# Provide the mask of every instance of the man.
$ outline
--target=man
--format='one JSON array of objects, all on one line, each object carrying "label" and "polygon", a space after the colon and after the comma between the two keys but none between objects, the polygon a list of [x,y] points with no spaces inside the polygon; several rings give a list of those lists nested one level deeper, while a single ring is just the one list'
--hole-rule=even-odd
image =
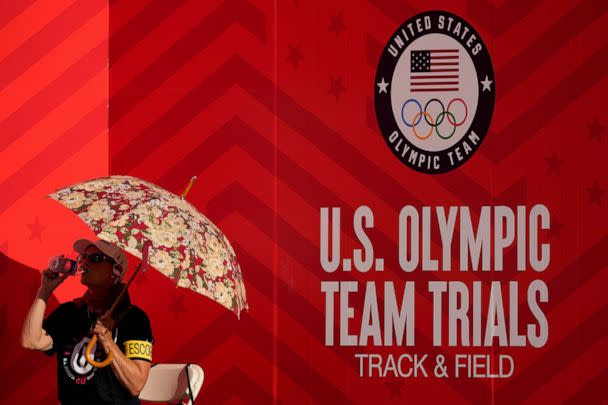
[{"label": "man", "polygon": [[[78,261],[81,272],[81,283],[88,288],[83,297],[61,305],[43,321],[47,300],[67,276],[63,275],[57,276],[48,270],[43,271],[41,285],[23,326],[22,335],[22,346],[28,349],[43,351],[50,355],[57,353],[58,394],[61,405],[81,405],[113,404],[130,405],[140,404],[138,397],[146,382],[151,364],[153,339],[149,319],[141,309],[131,304],[127,294],[111,320],[105,312],[109,309],[123,286],[120,282],[126,271],[127,265],[126,255],[119,248],[101,240],[94,242],[84,239],[74,242],[74,248],[79,254]],[[98,338],[97,348],[93,350],[95,360],[100,361],[112,352],[113,358],[110,366],[98,369],[89,364],[85,357],[85,350],[93,332]]]}]

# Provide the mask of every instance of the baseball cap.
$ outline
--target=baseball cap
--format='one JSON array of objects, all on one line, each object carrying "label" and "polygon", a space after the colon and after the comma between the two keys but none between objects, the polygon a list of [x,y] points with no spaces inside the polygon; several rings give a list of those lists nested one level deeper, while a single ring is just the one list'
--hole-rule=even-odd
[{"label": "baseball cap", "polygon": [[114,260],[116,264],[120,267],[120,271],[114,271],[119,277],[121,280],[127,270],[128,260],[126,254],[118,247],[103,240],[91,241],[87,239],[79,239],[74,243],[73,247],[75,251],[81,254],[85,252],[86,248],[90,246],[95,246],[103,253]]}]

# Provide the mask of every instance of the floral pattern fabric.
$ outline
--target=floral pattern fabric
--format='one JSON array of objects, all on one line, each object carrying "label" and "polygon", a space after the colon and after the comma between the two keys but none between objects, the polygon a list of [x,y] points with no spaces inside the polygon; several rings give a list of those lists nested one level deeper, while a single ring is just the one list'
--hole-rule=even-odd
[{"label": "floral pattern fabric", "polygon": [[150,240],[149,264],[176,282],[178,286],[191,289],[216,301],[237,314],[248,307],[241,270],[232,247],[223,233],[208,219],[186,200],[144,180],[128,176],[113,176],[91,180],[61,189],[49,196],[73,211],[92,228],[99,238],[111,243],[140,258],[144,241]]}]

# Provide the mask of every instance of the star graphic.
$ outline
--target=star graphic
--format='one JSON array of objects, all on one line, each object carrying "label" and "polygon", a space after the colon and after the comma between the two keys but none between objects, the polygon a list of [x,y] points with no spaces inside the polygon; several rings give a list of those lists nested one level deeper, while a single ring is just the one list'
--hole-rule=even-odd
[{"label": "star graphic", "polygon": [[344,26],[342,12],[338,13],[340,14],[330,17],[330,22],[328,30],[335,33],[337,38],[339,37],[341,32],[345,29],[345,24]]},{"label": "star graphic", "polygon": [[382,79],[380,83],[376,83],[379,88],[378,94],[385,93],[387,93],[387,88],[389,85],[389,84],[387,81],[386,83],[383,76]]},{"label": "star graphic", "polygon": [[564,162],[563,160],[559,159],[556,153],[555,152],[549,157],[545,158],[547,165],[547,175],[553,174],[558,175],[560,174],[561,166]]},{"label": "star graphic", "polygon": [[295,45],[289,44],[288,47],[288,54],[287,61],[292,64],[295,68],[297,68],[302,58],[301,49],[301,45],[299,44]]},{"label": "star graphic", "polygon": [[561,223],[553,216],[551,219],[551,227],[547,233],[548,237],[551,239],[559,239],[561,235],[561,231],[564,225]]},{"label": "star graphic", "polygon": [[596,140],[601,143],[601,136],[606,127],[599,122],[596,116],[591,123],[587,124],[588,134],[589,141]]},{"label": "star graphic", "polygon": [[179,317],[181,313],[185,312],[184,298],[181,294],[178,294],[174,295],[169,306],[169,310],[174,313],[175,318],[179,318]]},{"label": "star graphic", "polygon": [[337,101],[341,95],[345,90],[345,87],[343,83],[343,79],[340,75],[336,77],[331,77],[330,79],[331,83],[329,88],[328,93],[334,95]]},{"label": "star graphic", "polygon": [[389,399],[397,397],[401,397],[401,392],[402,382],[396,381],[390,381],[385,383],[389,391],[388,395]]},{"label": "star graphic", "polygon": [[606,192],[606,190],[600,187],[597,181],[595,181],[592,187],[588,187],[587,190],[589,194],[589,198],[588,202],[589,204],[601,206],[601,200],[603,196]]},{"label": "star graphic", "polygon": [[485,90],[492,91],[490,86],[494,82],[490,80],[489,79],[487,75],[485,76],[485,80],[479,82],[481,83],[483,87],[482,91],[487,91]]},{"label": "star graphic", "polygon": [[46,227],[42,225],[39,221],[38,217],[35,217],[34,222],[34,223],[26,225],[29,227],[30,231],[30,240],[37,239],[42,242],[42,232]]}]

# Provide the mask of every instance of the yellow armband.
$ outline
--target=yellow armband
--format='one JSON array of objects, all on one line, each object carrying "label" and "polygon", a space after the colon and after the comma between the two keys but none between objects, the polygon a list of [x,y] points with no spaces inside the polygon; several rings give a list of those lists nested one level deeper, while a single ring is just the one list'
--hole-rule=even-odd
[{"label": "yellow armband", "polygon": [[152,361],[152,350],[153,346],[151,342],[138,340],[130,340],[124,342],[125,352],[126,357],[130,359],[138,359],[143,360]]}]

